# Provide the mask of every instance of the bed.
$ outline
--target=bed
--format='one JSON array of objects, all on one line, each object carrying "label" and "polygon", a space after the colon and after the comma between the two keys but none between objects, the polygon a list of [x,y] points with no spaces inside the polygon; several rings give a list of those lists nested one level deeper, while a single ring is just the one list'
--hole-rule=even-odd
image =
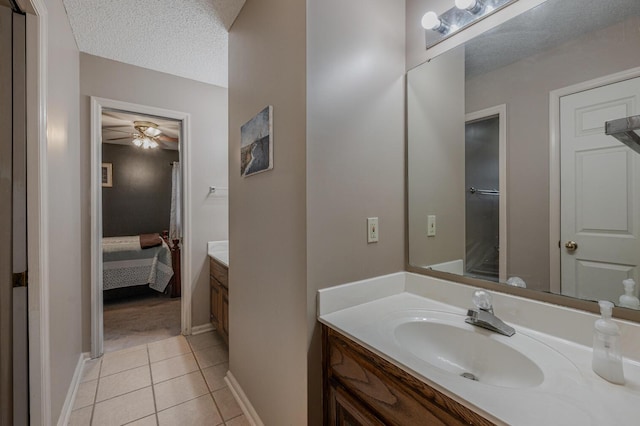
[{"label": "bed", "polygon": [[130,236],[106,237],[102,239],[103,257],[103,290],[112,290],[122,288],[138,286],[146,286],[158,292],[164,292],[170,284],[172,298],[180,295],[180,284],[179,280],[180,270],[179,260],[180,258],[178,240],[171,242],[165,237],[161,239],[157,234],[159,244],[152,247],[143,248],[148,236]]}]

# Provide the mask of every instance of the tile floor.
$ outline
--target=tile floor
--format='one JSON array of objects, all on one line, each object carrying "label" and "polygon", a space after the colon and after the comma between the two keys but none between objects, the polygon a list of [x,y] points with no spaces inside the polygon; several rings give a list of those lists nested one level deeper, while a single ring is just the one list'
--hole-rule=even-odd
[{"label": "tile floor", "polygon": [[213,425],[241,426],[249,424],[223,379],[228,369],[228,349],[215,331],[202,334],[188,337],[178,336],[105,354],[102,358],[86,362],[75,400],[69,425],[136,425],[140,426],[153,425]]}]

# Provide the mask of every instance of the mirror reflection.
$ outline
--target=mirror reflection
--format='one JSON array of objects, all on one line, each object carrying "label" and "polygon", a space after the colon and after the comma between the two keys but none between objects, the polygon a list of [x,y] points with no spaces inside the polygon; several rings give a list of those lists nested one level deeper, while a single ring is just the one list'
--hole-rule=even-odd
[{"label": "mirror reflection", "polygon": [[550,0],[407,73],[409,261],[411,265],[589,300],[609,300],[620,306],[637,308],[640,250],[640,154],[604,131],[607,122],[640,115],[640,4],[636,0]]}]

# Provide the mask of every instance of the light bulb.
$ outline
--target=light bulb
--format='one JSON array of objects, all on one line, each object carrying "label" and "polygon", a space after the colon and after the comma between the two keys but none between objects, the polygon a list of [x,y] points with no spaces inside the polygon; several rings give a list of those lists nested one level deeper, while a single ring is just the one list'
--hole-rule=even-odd
[{"label": "light bulb", "polygon": [[477,4],[477,0],[455,0],[455,6],[459,9],[464,9],[469,10],[475,8]]},{"label": "light bulb", "polygon": [[442,21],[438,17],[436,13],[432,11],[428,11],[423,17],[421,23],[424,29],[431,30],[436,30],[441,27]]},{"label": "light bulb", "polygon": [[134,145],[137,145],[135,146],[140,147],[142,144],[142,140],[141,142],[140,138],[134,138],[133,141]]}]

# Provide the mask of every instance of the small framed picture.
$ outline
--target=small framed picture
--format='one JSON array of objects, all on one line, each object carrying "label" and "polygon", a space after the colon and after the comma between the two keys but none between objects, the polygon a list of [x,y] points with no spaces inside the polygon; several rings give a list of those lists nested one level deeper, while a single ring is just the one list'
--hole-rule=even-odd
[{"label": "small framed picture", "polygon": [[112,169],[112,163],[102,163],[101,168],[101,177],[102,187],[111,187],[113,186],[112,175],[113,170]]},{"label": "small framed picture", "polygon": [[267,106],[255,116],[241,127],[241,176],[246,177],[273,169],[273,106]]}]

